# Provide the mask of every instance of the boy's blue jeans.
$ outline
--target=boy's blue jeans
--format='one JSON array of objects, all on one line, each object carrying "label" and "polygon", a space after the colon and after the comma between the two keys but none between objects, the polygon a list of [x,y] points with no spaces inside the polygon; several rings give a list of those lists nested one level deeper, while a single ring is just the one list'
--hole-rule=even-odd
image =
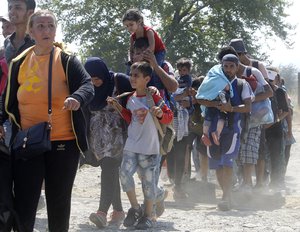
[{"label": "boy's blue jeans", "polygon": [[139,170],[139,174],[141,178],[142,186],[143,191],[145,200],[156,200],[156,180],[157,176],[156,172],[158,160],[161,157],[158,155],[148,155],[137,153],[132,152],[124,150],[123,158],[120,170],[120,178],[122,187],[124,192],[132,191],[135,187],[134,179],[133,176],[136,171]]}]

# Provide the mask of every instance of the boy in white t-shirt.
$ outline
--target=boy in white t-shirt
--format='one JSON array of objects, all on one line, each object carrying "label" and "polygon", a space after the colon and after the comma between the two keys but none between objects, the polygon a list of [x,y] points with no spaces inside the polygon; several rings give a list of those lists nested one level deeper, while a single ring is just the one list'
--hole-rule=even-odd
[{"label": "boy in white t-shirt", "polygon": [[[114,106],[121,114],[124,119],[129,123],[128,130],[128,137],[126,141],[123,154],[123,158],[120,170],[120,177],[123,190],[127,195],[131,205],[127,215],[124,221],[124,227],[136,226],[137,229],[145,229],[153,227],[152,220],[151,220],[153,204],[156,198],[155,175],[156,170],[160,152],[160,146],[158,134],[153,117],[155,117],[162,123],[167,124],[171,122],[173,118],[173,112],[167,107],[157,90],[155,94],[150,93],[154,101],[155,105],[149,109],[147,99],[148,90],[147,85],[151,78],[152,69],[149,63],[145,62],[136,62],[131,66],[130,75],[130,82],[135,91],[130,94],[127,100],[126,109],[121,106],[115,99],[110,97],[107,99],[108,103]],[[144,213],[137,200],[133,175],[139,168],[139,173],[141,177],[145,206],[145,211]]]}]

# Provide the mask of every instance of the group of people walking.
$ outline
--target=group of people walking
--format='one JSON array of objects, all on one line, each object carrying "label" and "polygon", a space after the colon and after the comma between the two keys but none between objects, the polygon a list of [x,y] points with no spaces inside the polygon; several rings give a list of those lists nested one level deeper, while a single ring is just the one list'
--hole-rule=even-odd
[{"label": "group of people walking", "polygon": [[[295,142],[292,135],[292,105],[285,88],[280,81],[279,71],[274,68],[266,69],[262,63],[249,58],[242,39],[231,40],[230,45],[221,49],[218,54],[219,63],[212,67],[205,77],[192,77],[192,61],[187,58],[180,58],[175,65],[178,71],[176,78],[171,64],[165,60],[167,49],[157,32],[145,24],[141,12],[135,9],[127,10],[121,20],[130,33],[129,60],[126,74],[111,71],[102,58],[90,56],[83,64],[73,55],[67,52],[61,44],[55,43],[57,21],[54,14],[47,10],[35,11],[36,4],[34,0],[8,0],[8,18],[2,18],[2,22],[10,22],[14,30],[6,34],[4,64],[11,72],[3,72],[1,83],[5,79],[1,99],[0,135],[11,148],[18,132],[45,121],[51,124],[51,150],[25,158],[13,150],[8,154],[0,156],[0,215],[7,212],[9,216],[0,224],[2,231],[33,231],[38,204],[42,189],[45,191],[49,231],[68,231],[70,214],[72,189],[79,162],[83,164],[92,156],[94,164],[101,167],[101,188],[99,206],[88,217],[99,229],[111,224],[140,229],[152,228],[155,220],[162,215],[165,209],[164,203],[167,193],[158,182],[162,165],[166,162],[169,180],[173,183],[174,199],[180,200],[188,197],[183,186],[190,177],[190,156],[194,146],[197,150],[195,160],[200,159],[201,180],[207,182],[208,167],[216,170],[217,179],[224,195],[218,205],[219,210],[230,210],[232,206],[232,191],[235,176],[240,182],[239,189],[251,194],[253,190],[252,173],[256,167],[255,189],[260,189],[266,185],[266,172],[270,172],[270,187],[275,190],[284,188],[284,178],[291,144]],[[162,157],[160,146],[161,138],[158,131],[158,125],[173,125],[175,133],[173,148]],[[137,200],[134,177],[135,172],[140,177],[144,198],[143,203]],[[120,183],[131,205],[126,215],[122,204]],[[257,104],[260,120],[256,121],[254,109]],[[49,111],[49,84],[52,88],[50,95],[51,106]],[[112,214],[107,216],[111,206]]]}]

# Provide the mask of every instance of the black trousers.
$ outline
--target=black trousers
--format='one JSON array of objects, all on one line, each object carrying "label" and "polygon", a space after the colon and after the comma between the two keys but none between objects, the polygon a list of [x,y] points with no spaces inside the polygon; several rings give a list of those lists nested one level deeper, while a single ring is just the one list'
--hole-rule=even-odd
[{"label": "black trousers", "polygon": [[167,163],[168,173],[171,179],[173,179],[175,184],[175,188],[181,188],[181,184],[184,172],[185,166],[186,161],[185,163],[186,148],[188,143],[188,139],[187,137],[183,137],[183,139],[179,141],[175,141],[172,150],[166,155]]},{"label": "black trousers", "polygon": [[5,158],[6,159],[0,157],[0,204],[6,204],[8,208],[9,207],[12,207],[13,203],[12,198],[12,171],[11,164],[10,160]]},{"label": "black trousers", "polygon": [[276,137],[266,136],[267,145],[269,150],[271,167],[270,181],[270,185],[273,187],[279,186],[280,187],[285,184],[285,157],[284,150],[283,137]]},{"label": "black trousers", "polygon": [[103,157],[105,158],[101,159],[100,164],[102,170],[101,175],[101,190],[100,201],[98,210],[107,213],[111,205],[113,206],[113,210],[118,211],[123,211],[121,200],[120,186],[119,175],[119,169],[121,161],[113,158],[107,157]]},{"label": "black trousers", "polygon": [[[13,208],[13,204],[12,183],[12,170],[11,163],[10,159],[3,154],[0,154],[0,217],[1,215],[0,224],[0,231],[10,231],[12,227],[14,218]],[[6,215],[9,214],[9,218],[3,216]]]},{"label": "black trousers", "polygon": [[51,151],[35,157],[29,160],[17,160],[13,161],[13,171],[15,202],[15,207],[21,226],[21,232],[32,232],[33,230],[36,214],[38,204],[43,180],[45,181],[45,191],[47,207],[48,221],[48,227],[50,232],[66,232],[69,228],[69,223],[71,203],[71,197],[72,189],[78,165],[79,155],[79,151],[75,141],[58,141],[52,142],[52,149]]}]

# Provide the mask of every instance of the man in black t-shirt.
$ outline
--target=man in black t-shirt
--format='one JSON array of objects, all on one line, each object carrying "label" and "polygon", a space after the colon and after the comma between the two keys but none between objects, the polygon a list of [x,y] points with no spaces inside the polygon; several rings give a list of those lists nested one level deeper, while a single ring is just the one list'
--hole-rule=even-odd
[{"label": "man in black t-shirt", "polygon": [[271,97],[272,108],[274,115],[274,123],[269,127],[265,130],[266,144],[269,151],[270,163],[271,166],[270,181],[269,187],[273,190],[277,191],[285,189],[285,183],[284,179],[285,171],[284,149],[283,136],[283,127],[282,120],[287,116],[289,111],[287,99],[286,95],[286,91],[282,88],[277,86],[280,82],[280,76],[278,72],[275,68],[268,68],[268,72],[269,82],[274,92],[272,99]]}]

